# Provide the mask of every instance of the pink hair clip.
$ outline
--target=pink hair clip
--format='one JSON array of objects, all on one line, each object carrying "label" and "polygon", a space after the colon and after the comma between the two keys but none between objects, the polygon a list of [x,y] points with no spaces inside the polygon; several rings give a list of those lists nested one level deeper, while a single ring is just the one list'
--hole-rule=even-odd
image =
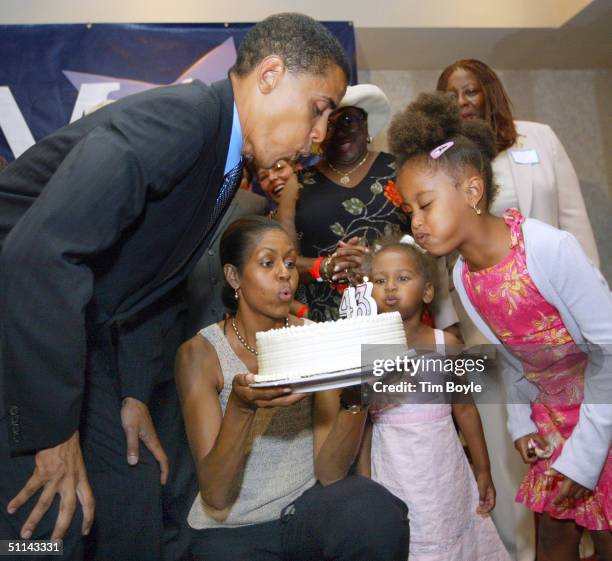
[{"label": "pink hair clip", "polygon": [[433,149],[430,153],[431,158],[433,159],[437,159],[441,156],[449,149],[454,145],[454,141],[451,141],[444,143],[437,147]]}]

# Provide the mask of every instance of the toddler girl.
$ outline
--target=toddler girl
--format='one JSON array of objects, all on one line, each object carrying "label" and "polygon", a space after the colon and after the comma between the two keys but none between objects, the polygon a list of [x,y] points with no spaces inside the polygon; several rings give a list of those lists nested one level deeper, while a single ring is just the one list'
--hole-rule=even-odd
[{"label": "toddler girl", "polygon": [[[371,425],[366,433],[358,467],[366,474],[371,470],[371,477],[407,503],[409,510],[410,532],[410,561],[509,561],[509,557],[503,546],[491,519],[487,515],[495,505],[495,492],[490,473],[489,460],[479,415],[474,403],[449,404],[440,399],[433,403],[407,403],[404,395],[402,404],[378,409],[374,403],[371,408]],[[436,349],[438,354],[444,354],[445,344],[459,344],[454,335],[432,328],[421,321],[424,307],[433,300],[434,292],[432,273],[436,264],[406,235],[410,243],[387,242],[377,247],[372,259],[371,281],[375,284],[372,293],[380,312],[399,311],[402,317],[409,347],[419,349]],[[474,466],[474,473],[470,468],[452,420],[452,411],[467,442]]]}]

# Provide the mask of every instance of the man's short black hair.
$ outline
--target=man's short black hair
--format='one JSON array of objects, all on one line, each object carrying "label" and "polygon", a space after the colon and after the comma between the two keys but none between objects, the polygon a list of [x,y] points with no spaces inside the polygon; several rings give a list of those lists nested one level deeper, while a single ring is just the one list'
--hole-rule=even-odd
[{"label": "man's short black hair", "polygon": [[283,13],[273,15],[258,23],[247,32],[238,49],[237,60],[231,70],[238,76],[246,76],[268,55],[277,55],[282,59],[290,72],[322,75],[334,64],[340,67],[349,83],[351,71],[346,54],[336,37],[320,23],[306,15],[295,13]]}]

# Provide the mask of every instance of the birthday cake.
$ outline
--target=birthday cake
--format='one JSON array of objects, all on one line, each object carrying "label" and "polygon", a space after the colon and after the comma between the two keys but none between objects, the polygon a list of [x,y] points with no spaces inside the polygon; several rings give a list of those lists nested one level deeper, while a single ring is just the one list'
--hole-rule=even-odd
[{"label": "birthday cake", "polygon": [[399,311],[370,316],[360,316],[352,318],[320,323],[311,323],[300,326],[293,326],[256,333],[258,373],[255,377],[255,382],[267,382],[286,379],[295,380],[315,375],[358,368],[362,366],[362,345],[383,344],[391,345],[395,344],[407,345],[403,324]]}]

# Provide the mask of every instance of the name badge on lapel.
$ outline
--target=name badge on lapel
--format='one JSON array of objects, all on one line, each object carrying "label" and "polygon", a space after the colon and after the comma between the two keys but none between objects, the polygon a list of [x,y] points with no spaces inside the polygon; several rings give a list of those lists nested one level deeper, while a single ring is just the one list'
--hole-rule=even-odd
[{"label": "name badge on lapel", "polygon": [[514,149],[510,151],[513,161],[517,164],[529,165],[534,164],[539,164],[540,162],[539,155],[535,149]]}]

